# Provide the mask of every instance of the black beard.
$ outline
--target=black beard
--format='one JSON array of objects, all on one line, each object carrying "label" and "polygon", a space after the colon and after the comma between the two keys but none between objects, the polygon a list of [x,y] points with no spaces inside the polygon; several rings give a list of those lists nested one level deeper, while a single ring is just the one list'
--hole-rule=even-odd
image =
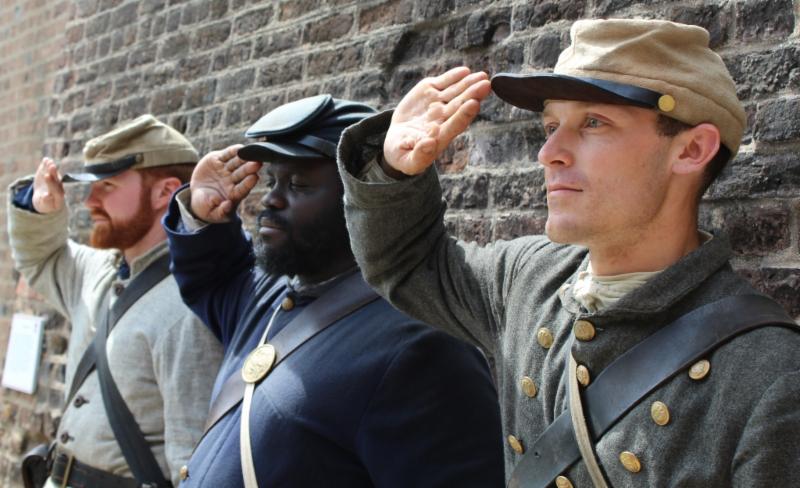
[{"label": "black beard", "polygon": [[259,220],[263,217],[280,225],[286,233],[287,238],[284,244],[277,246],[266,244],[263,239],[257,232],[254,241],[254,252],[257,266],[268,274],[293,276],[298,275],[313,275],[331,265],[332,261],[342,256],[352,256],[349,246],[349,240],[342,206],[337,207],[322,213],[307,227],[300,229],[295,228],[279,216],[268,210],[260,213]]}]

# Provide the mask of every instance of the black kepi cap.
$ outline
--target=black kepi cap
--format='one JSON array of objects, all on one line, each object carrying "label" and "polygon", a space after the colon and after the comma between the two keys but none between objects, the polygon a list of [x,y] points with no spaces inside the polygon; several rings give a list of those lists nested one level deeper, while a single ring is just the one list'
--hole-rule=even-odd
[{"label": "black kepi cap", "polygon": [[262,117],[246,131],[245,136],[264,140],[249,144],[237,151],[240,158],[252,161],[268,161],[274,159],[336,159],[336,149],[342,132],[351,125],[376,113],[375,109],[362,103],[337,99],[328,94],[324,94],[294,101],[275,108]]}]

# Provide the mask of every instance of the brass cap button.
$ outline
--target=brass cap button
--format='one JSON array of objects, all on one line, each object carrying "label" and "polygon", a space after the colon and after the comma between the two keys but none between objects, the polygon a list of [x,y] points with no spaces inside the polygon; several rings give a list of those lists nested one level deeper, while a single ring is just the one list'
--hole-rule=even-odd
[{"label": "brass cap button", "polygon": [[187,465],[183,465],[180,469],[179,474],[181,480],[186,480],[189,476],[189,470]]},{"label": "brass cap button", "polygon": [[596,332],[595,328],[591,322],[584,320],[579,320],[574,323],[573,328],[573,332],[576,338],[581,341],[591,341],[595,336]]},{"label": "brass cap button", "polygon": [[676,105],[675,99],[670,95],[662,95],[658,100],[658,107],[661,111],[666,112],[670,112],[674,110]]},{"label": "brass cap button", "polygon": [[580,384],[585,387],[588,386],[591,380],[590,374],[587,368],[583,365],[578,365],[576,372],[577,379]]},{"label": "brass cap button", "polygon": [[670,415],[667,405],[660,401],[655,401],[651,406],[651,416],[653,420],[656,424],[660,426],[664,426],[668,424],[670,420]]},{"label": "brass cap button", "polygon": [[704,359],[697,362],[691,366],[688,373],[690,378],[694,380],[700,380],[707,376],[710,370],[710,361]]},{"label": "brass cap button", "polygon": [[287,296],[282,302],[281,304],[281,308],[285,311],[289,311],[293,309],[295,305],[294,301],[291,297]]},{"label": "brass cap button", "polygon": [[548,328],[544,327],[540,327],[537,333],[537,341],[542,348],[548,349],[552,346],[554,341],[552,333]]},{"label": "brass cap button", "polygon": [[533,380],[527,376],[523,376],[521,383],[521,388],[525,395],[531,398],[535,397],[538,391],[536,386]]},{"label": "brass cap button", "polygon": [[513,435],[509,435],[507,439],[510,446],[517,454],[523,454],[524,450],[524,448],[521,441]]},{"label": "brass cap button", "polygon": [[559,488],[573,488],[573,485],[570,480],[566,477],[562,475],[561,475],[556,478],[556,486]]},{"label": "brass cap button", "polygon": [[623,451],[619,457],[620,461],[625,469],[632,473],[638,473],[641,469],[641,464],[639,460],[636,455],[631,452],[627,451]]}]

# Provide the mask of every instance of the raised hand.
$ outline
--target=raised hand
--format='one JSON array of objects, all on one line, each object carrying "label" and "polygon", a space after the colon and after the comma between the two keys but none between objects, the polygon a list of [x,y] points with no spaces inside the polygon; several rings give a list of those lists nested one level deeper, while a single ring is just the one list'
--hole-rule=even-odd
[{"label": "raised hand", "polygon": [[45,157],[42,160],[35,173],[33,185],[33,206],[36,211],[41,214],[45,214],[55,212],[63,208],[65,199],[64,194],[64,190],[60,175],[54,161]]},{"label": "raised hand", "polygon": [[233,145],[223,150],[210,152],[199,161],[193,172],[190,184],[191,196],[191,211],[197,218],[210,223],[219,223],[228,221],[239,202],[245,198],[258,182],[258,171],[263,163],[241,160],[236,154],[243,145]]},{"label": "raised hand", "polygon": [[459,67],[450,70],[440,76],[424,79],[405,95],[395,110],[384,143],[384,162],[392,169],[408,175],[419,174],[429,167],[455,137],[466,130],[479,111],[481,101],[489,94],[491,87],[487,74],[483,72],[472,73],[467,67]]}]

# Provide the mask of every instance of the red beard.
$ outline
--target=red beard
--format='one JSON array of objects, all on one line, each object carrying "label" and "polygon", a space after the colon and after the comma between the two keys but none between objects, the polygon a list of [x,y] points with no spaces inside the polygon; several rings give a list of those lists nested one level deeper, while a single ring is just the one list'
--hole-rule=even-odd
[{"label": "red beard", "polygon": [[89,240],[90,246],[100,249],[114,249],[125,250],[139,242],[151,229],[155,218],[155,212],[150,204],[148,191],[143,188],[141,193],[137,212],[131,217],[125,220],[114,220],[106,213],[99,209],[92,210],[92,216],[101,216],[107,220],[94,223]]}]

